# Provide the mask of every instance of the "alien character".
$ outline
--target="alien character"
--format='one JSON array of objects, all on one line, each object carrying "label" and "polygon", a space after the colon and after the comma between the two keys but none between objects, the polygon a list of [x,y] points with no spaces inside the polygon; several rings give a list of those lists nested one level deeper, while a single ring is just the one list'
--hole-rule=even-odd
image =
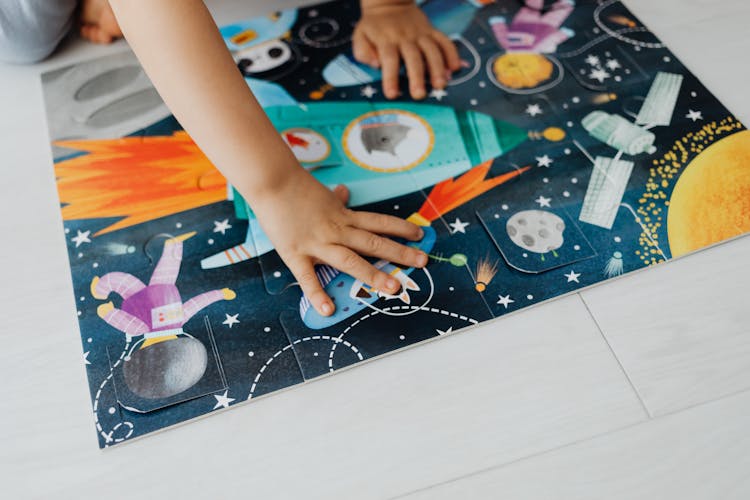
[{"label": "alien character", "polygon": [[[284,41],[280,39],[275,39],[260,44],[251,46],[242,50],[238,51],[235,55],[239,69],[245,77],[257,78],[265,80],[274,80],[283,76],[288,73],[290,69],[294,69],[294,54],[290,46]],[[292,67],[288,69],[282,69],[286,66],[291,64]]]},{"label": "alien character", "polygon": [[297,18],[297,10],[286,10],[267,16],[255,18],[223,27],[220,31],[224,39],[247,83],[262,106],[296,105],[296,102],[283,87],[275,82],[295,70],[300,62],[300,56],[288,41],[289,33]]},{"label": "alien character", "polygon": [[130,337],[143,336],[140,347],[124,360],[123,375],[128,388],[140,397],[151,399],[170,397],[187,390],[200,380],[206,370],[208,358],[206,350],[202,343],[184,332],[182,326],[193,316],[205,307],[219,300],[232,300],[237,295],[228,288],[206,292],[192,298],[184,303],[175,284],[182,258],[182,242],[193,236],[194,232],[166,240],[162,255],[147,286],[132,274],[114,271],[91,281],[91,293],[96,299],[105,300],[113,292],[121,296],[122,302],[119,309],[110,301],[99,306],[96,313],[107,323]]},{"label": "alien character", "polygon": [[543,9],[544,2],[540,0],[529,0],[517,13],[510,25],[504,17],[497,16],[488,19],[498,43],[508,52],[550,53],[554,53],[559,45],[573,36],[573,32],[569,29],[560,27],[574,9],[574,2],[570,0],[559,0],[546,9]]},{"label": "alien character", "polygon": [[513,243],[525,250],[539,254],[544,261],[545,255],[550,252],[557,257],[556,250],[562,246],[564,241],[563,234],[565,227],[565,222],[557,214],[541,210],[526,210],[515,214],[506,222],[506,228],[508,235]]},{"label": "alien character", "polygon": [[374,151],[382,151],[397,157],[395,149],[406,137],[410,129],[408,126],[398,122],[396,115],[379,115],[363,120],[361,124],[361,137],[362,143],[369,155]]}]

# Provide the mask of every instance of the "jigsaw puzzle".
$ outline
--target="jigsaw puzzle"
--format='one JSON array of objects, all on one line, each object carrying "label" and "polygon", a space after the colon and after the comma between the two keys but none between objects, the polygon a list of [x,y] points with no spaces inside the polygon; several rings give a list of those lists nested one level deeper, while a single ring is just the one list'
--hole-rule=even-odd
[{"label": "jigsaw puzzle", "polygon": [[347,184],[352,205],[405,218],[425,228],[423,240],[412,244],[430,254],[426,269],[401,268],[384,260],[373,263],[400,281],[400,291],[390,296],[328,266],[318,266],[317,275],[338,308],[330,318],[315,313],[255,219],[252,200],[246,200],[219,174],[165,108],[131,53],[94,60],[44,74],[43,80],[56,175],[99,445],[106,447],[282,389],[426,339],[446,335],[542,301],[681,256],[750,231],[750,133],[619,0],[426,0],[421,4],[435,25],[453,38],[464,62],[445,90],[433,89],[423,102],[383,99],[378,71],[354,62],[349,39],[359,14],[357,2],[337,1],[240,21],[220,30],[243,75],[300,164],[326,185]]}]

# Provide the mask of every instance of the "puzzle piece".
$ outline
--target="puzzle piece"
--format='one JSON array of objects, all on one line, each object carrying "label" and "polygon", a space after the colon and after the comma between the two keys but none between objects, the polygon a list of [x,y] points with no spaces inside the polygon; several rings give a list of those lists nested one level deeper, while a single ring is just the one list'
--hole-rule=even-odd
[{"label": "puzzle piece", "polygon": [[540,273],[593,257],[596,253],[569,216],[561,209],[543,209],[531,208],[514,213],[509,216],[499,214],[497,210],[493,209],[477,214],[508,265],[520,271],[533,274]]},{"label": "puzzle piece", "polygon": [[609,39],[604,39],[600,36],[590,40],[579,48],[560,55],[561,59],[569,71],[583,88],[596,92],[616,92],[617,89],[628,86],[636,85],[645,81],[648,77],[635,58],[615,40]]},{"label": "puzzle piece", "polygon": [[189,335],[181,334],[153,343],[149,343],[150,338],[144,338],[137,342],[131,342],[123,358],[119,353],[108,349],[108,358],[112,375],[112,382],[119,405],[124,409],[139,413],[147,413],[227,389],[227,382],[215,342],[210,322],[207,317],[203,317],[205,329],[192,327]]}]

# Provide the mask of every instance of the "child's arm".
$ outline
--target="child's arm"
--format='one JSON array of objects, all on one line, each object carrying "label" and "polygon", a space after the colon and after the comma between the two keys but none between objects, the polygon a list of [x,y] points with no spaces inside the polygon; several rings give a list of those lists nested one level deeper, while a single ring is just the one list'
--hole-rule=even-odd
[{"label": "child's arm", "polygon": [[418,226],[396,217],[349,210],[344,206],[345,190],[329,191],[302,168],[265,115],[237,68],[202,0],[110,0],[123,32],[152,81],[173,113],[207,156],[250,202],[262,226],[317,311],[324,315],[332,314],[335,307],[320,285],[313,268],[316,263],[325,262],[380,290],[395,294],[399,287],[398,281],[374,267],[357,254],[372,256],[408,266],[424,267],[428,259],[424,253],[378,235],[391,235],[413,240],[421,239],[422,231]]},{"label": "child's arm", "polygon": [[396,98],[399,92],[398,77],[401,60],[403,59],[409,82],[410,96],[415,99],[426,98],[425,85],[425,72],[430,74],[431,87],[441,89],[445,87],[452,72],[460,69],[460,59],[454,43],[445,35],[434,28],[414,0],[361,0],[362,15],[353,35],[353,52],[356,59],[365,64],[382,68],[382,83],[384,95],[390,99]]}]

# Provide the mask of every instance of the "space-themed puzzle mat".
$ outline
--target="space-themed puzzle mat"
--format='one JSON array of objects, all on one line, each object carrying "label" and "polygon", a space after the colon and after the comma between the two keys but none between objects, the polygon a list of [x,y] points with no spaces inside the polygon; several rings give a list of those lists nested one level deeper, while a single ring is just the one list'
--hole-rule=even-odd
[{"label": "space-themed puzzle mat", "polygon": [[360,12],[355,1],[337,1],[239,21],[220,30],[243,75],[300,164],[326,185],[347,184],[353,206],[406,218],[424,228],[424,239],[414,244],[431,256],[425,269],[402,268],[382,260],[374,264],[402,282],[399,292],[388,296],[328,266],[317,267],[318,277],[338,307],[330,318],[316,314],[256,221],[251,200],[244,200],[208,161],[167,110],[131,52],[89,61],[44,74],[43,83],[57,180],[99,446],[106,447],[309,380],[380,355],[477,324],[629,272],[652,266],[750,231],[750,133],[620,1],[427,0],[421,5],[436,26],[454,40],[464,63],[444,90],[432,89],[423,101],[383,99],[378,71],[355,62],[349,39]]}]

